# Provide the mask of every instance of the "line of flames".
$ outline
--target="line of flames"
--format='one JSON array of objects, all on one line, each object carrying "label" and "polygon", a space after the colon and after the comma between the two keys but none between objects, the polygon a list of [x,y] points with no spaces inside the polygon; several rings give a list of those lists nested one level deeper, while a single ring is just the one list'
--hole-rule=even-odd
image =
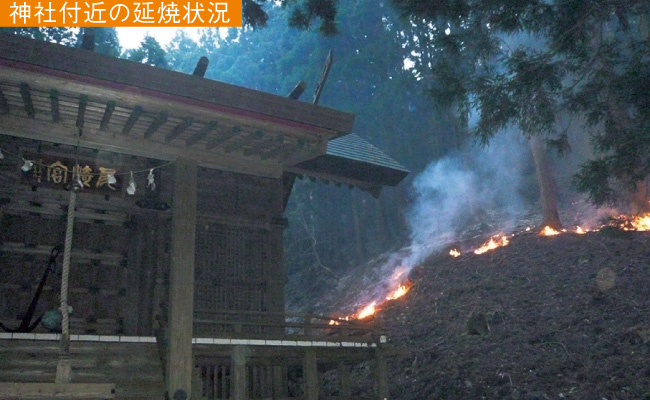
[{"label": "line of flames", "polygon": [[[365,306],[356,313],[345,317],[330,321],[329,325],[340,325],[342,321],[358,320],[362,320],[373,315],[383,307],[386,302],[401,298],[407,294],[412,284],[408,279],[403,283],[399,284],[390,294],[380,301],[375,300]],[[650,231],[650,212],[646,214],[630,218],[625,216],[620,216],[621,221],[619,228],[630,231]],[[504,235],[494,235],[481,246],[473,250],[473,253],[479,255],[500,247],[507,246],[510,242],[508,236]],[[568,229],[556,230],[546,225],[539,233],[540,236],[553,236],[568,232]],[[405,269],[399,268],[390,279],[394,281],[399,281],[405,273]],[[600,230],[598,229],[589,229],[578,226],[572,232],[578,234],[584,234],[588,232]],[[459,257],[461,254],[460,250],[454,248],[449,251],[450,256]],[[532,229],[527,227],[526,232]]]},{"label": "line of flames", "polygon": [[[376,300],[363,307],[361,310],[354,314],[340,318],[336,320],[330,320],[329,325],[340,325],[341,321],[362,320],[372,316],[384,306],[386,302],[398,299],[407,294],[413,283],[409,280],[406,280],[406,282],[402,283],[380,302]],[[396,276],[400,276],[404,273],[401,273]]]},{"label": "line of flames", "polygon": [[[650,231],[650,212],[642,215],[631,217],[623,215],[619,217],[620,222],[616,225],[621,229],[628,231]],[[496,235],[492,237],[481,246],[473,251],[474,254],[482,254],[489,251],[510,244],[507,236]],[[549,226],[545,226],[539,233],[540,236],[554,236],[569,232],[569,230],[565,229],[558,230],[554,229]],[[590,232],[598,231],[601,228],[592,229],[576,226],[572,232],[576,234],[584,234]],[[459,257],[461,254],[460,250],[454,248],[449,251],[449,255],[453,257]],[[529,232],[532,228],[528,227],[525,231]]]}]

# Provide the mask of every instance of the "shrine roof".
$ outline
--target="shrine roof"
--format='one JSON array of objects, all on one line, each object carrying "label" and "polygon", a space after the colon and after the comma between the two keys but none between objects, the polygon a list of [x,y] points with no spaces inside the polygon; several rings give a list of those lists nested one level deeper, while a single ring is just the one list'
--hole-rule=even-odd
[{"label": "shrine roof", "polygon": [[326,154],[300,163],[293,168],[294,172],[351,184],[367,190],[377,196],[382,186],[394,186],[398,184],[408,175],[409,171],[385,153],[358,135],[351,133],[329,141]]},{"label": "shrine roof", "polygon": [[181,156],[193,158],[203,167],[270,177],[280,177],[284,171],[294,171],[354,184],[364,188],[397,184],[408,172],[385,154],[352,132],[355,116],[349,113],[255,90],[95,53],[91,51],[44,42],[0,32],[0,134],[71,145],[169,161]]}]

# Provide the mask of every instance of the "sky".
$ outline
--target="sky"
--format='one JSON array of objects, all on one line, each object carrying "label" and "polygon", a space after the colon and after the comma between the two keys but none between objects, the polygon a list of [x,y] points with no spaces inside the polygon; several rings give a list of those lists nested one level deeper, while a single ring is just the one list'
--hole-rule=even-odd
[{"label": "sky", "polygon": [[184,29],[192,39],[198,40],[200,35],[199,30],[202,28],[159,28],[137,27],[118,27],[117,30],[119,40],[123,50],[128,49],[137,48],[147,33],[155,37],[161,46],[165,47],[173,38],[177,29]]}]

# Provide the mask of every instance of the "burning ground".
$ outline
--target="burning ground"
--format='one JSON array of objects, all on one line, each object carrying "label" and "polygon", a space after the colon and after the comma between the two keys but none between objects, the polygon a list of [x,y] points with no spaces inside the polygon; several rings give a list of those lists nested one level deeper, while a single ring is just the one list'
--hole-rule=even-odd
[{"label": "burning ground", "polygon": [[390,360],[391,396],[397,399],[650,399],[650,282],[650,232],[631,232],[607,226],[597,232],[583,234],[567,233],[546,237],[530,232],[511,236],[508,245],[479,255],[469,251],[455,258],[444,252],[429,258],[410,273],[412,288],[403,298],[385,303],[377,316],[388,329],[392,343],[400,354]]}]

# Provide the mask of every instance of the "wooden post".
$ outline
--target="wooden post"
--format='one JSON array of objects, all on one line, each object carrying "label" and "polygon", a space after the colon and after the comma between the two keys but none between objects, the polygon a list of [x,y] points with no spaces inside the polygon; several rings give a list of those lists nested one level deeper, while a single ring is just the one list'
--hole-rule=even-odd
[{"label": "wooden post", "polygon": [[319,380],[316,354],[315,349],[309,348],[305,350],[305,356],[303,369],[304,389],[304,400],[319,400]]},{"label": "wooden post", "polygon": [[173,202],[171,242],[171,256],[169,298],[169,320],[166,385],[169,398],[189,398],[192,392],[191,387],[193,366],[192,354],[194,280],[195,238],[197,195],[197,163],[193,160],[187,158],[179,157],[176,161],[175,168]]},{"label": "wooden post", "polygon": [[288,393],[287,374],[286,362],[283,361],[284,365],[271,367],[273,368],[273,396],[276,398],[284,398],[288,397]]},{"label": "wooden post", "polygon": [[233,373],[232,378],[231,395],[231,399],[236,400],[247,400],[247,361],[249,354],[249,349],[245,346],[237,345],[232,348],[231,359],[232,357],[232,369]]},{"label": "wooden post", "polygon": [[376,398],[380,400],[388,400],[387,372],[387,364],[383,354],[381,350],[377,348],[375,356],[375,386]]},{"label": "wooden post", "polygon": [[206,71],[209,64],[209,60],[206,56],[202,56],[197,63],[197,64],[193,73],[193,75],[201,77],[204,77]]}]

